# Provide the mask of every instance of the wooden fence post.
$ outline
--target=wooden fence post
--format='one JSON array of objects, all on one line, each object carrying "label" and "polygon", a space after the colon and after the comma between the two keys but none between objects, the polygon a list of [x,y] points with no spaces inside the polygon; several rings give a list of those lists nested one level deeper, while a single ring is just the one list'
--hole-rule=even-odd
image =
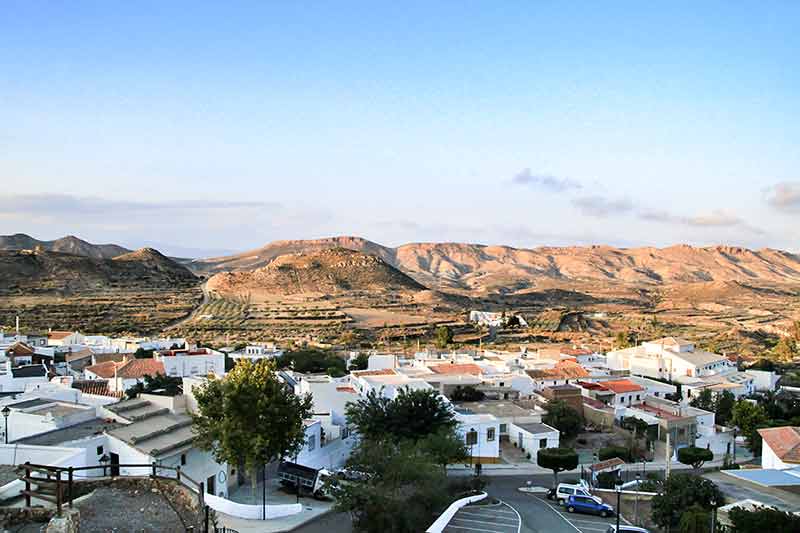
[{"label": "wooden fence post", "polygon": [[156,469],[157,469],[155,460],[152,463],[152,478],[155,479],[156,477]]},{"label": "wooden fence post", "polygon": [[62,516],[62,491],[61,474],[61,470],[56,470],[56,503],[58,516]]},{"label": "wooden fence post", "polygon": [[71,465],[68,469],[68,497],[69,507],[72,508],[73,506],[73,468]]},{"label": "wooden fence post", "polygon": [[205,486],[204,482],[201,481],[199,484],[199,495],[198,493],[199,501],[200,505],[203,506],[204,504],[204,496]]},{"label": "wooden fence post", "polygon": [[31,507],[31,498],[30,493],[31,489],[30,476],[31,476],[30,463],[28,460],[25,464],[25,490],[26,494],[25,495],[26,507],[29,508]]}]

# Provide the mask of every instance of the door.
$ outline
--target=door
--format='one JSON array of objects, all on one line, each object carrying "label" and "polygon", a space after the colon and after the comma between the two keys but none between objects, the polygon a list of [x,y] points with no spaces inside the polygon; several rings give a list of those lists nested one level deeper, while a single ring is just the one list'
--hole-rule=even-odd
[{"label": "door", "polygon": [[112,477],[120,475],[119,459],[119,455],[115,453],[110,453],[110,472]]},{"label": "door", "polygon": [[216,477],[214,475],[207,477],[206,484],[206,492],[212,495],[216,495],[215,486],[215,481]]}]

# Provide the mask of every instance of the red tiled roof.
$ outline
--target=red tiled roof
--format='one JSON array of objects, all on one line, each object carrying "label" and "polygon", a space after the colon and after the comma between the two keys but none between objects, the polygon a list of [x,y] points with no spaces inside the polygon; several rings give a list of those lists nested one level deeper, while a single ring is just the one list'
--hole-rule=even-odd
[{"label": "red tiled roof", "polygon": [[113,392],[109,389],[107,380],[87,380],[85,381],[74,381],[72,384],[72,388],[79,390],[86,394],[113,397],[120,397],[124,394],[121,392]]},{"label": "red tiled roof", "polygon": [[481,375],[483,372],[479,365],[466,363],[468,364],[440,364],[429,367],[432,371],[438,374],[462,374]]},{"label": "red tiled roof", "polygon": [[378,369],[376,370],[369,370],[353,371],[352,375],[359,377],[369,376],[386,375],[394,375],[398,373],[393,369]]},{"label": "red tiled roof", "polygon": [[600,401],[586,396],[582,396],[582,400],[583,404],[587,405],[596,409],[611,409],[607,405]]},{"label": "red tiled roof", "polygon": [[610,459],[596,463],[590,466],[590,470],[594,472],[600,472],[618,467],[626,463],[623,460],[617,457],[615,457]]},{"label": "red tiled roof", "polygon": [[536,370],[531,370],[527,371],[528,375],[535,379],[571,379],[588,377],[589,373],[580,365],[574,362],[567,360],[557,362],[554,368],[550,369]]},{"label": "red tiled roof", "polygon": [[617,394],[624,393],[640,391],[644,390],[641,386],[631,381],[626,379],[616,380],[604,381],[599,383],[604,387],[612,391]]},{"label": "red tiled roof", "polygon": [[93,373],[102,378],[109,379],[114,377],[115,373],[115,369],[125,363],[118,363],[114,361],[107,361],[91,365],[85,368],[85,371]]},{"label": "red tiled roof", "polygon": [[786,426],[781,427],[767,428],[757,430],[764,441],[781,461],[788,463],[800,463],[800,427]]},{"label": "red tiled roof", "polygon": [[603,385],[599,383],[579,381],[575,384],[588,390],[608,390]]},{"label": "red tiled roof", "polygon": [[14,356],[20,356],[31,355],[35,353],[34,349],[28,345],[22,342],[15,342],[9,349],[8,347],[7,353]]},{"label": "red tiled roof", "polygon": [[356,391],[353,387],[349,386],[337,386],[336,389],[339,392],[346,392],[355,394],[357,392]]},{"label": "red tiled roof", "polygon": [[162,362],[154,359],[147,358],[145,359],[134,359],[123,365],[117,369],[117,376],[121,378],[135,379],[142,378],[147,375],[154,376],[160,374],[165,374],[164,366]]},{"label": "red tiled roof", "polygon": [[569,348],[561,350],[561,354],[572,356],[589,355],[593,353],[591,350],[585,349],[580,349]]},{"label": "red tiled roof", "polygon": [[67,331],[50,331],[52,332],[48,333],[48,338],[54,340],[61,340],[73,334],[73,332]]}]

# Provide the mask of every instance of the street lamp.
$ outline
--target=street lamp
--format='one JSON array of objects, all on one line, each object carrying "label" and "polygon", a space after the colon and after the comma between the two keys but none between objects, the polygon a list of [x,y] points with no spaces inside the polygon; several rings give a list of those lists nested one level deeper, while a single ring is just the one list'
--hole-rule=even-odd
[{"label": "street lamp", "polygon": [[9,437],[8,436],[8,419],[11,412],[10,408],[6,405],[1,411],[4,417],[5,421],[5,434],[4,432],[5,440],[5,444],[8,444]]},{"label": "street lamp", "polygon": [[621,480],[617,479],[615,486],[615,491],[617,495],[616,518],[616,531],[618,532],[620,528],[620,515],[621,493],[622,489]]},{"label": "street lamp", "polygon": [[712,498],[710,501],[711,507],[712,505],[711,522],[711,533],[715,532],[716,519],[717,507],[717,503],[716,499]]},{"label": "street lamp", "polygon": [[636,490],[635,505],[634,524],[638,524],[638,495],[640,490],[640,481],[641,479],[639,474],[637,472],[636,477]]},{"label": "street lamp", "polygon": [[107,477],[107,464],[109,461],[109,457],[107,454],[103,454],[99,460],[103,467],[103,477]]}]

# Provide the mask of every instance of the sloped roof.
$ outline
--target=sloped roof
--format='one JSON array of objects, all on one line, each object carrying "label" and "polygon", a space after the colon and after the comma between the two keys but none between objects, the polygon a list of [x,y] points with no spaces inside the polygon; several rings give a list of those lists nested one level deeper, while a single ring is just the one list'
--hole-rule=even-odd
[{"label": "sloped roof", "polygon": [[42,365],[35,365],[27,365],[14,368],[11,369],[13,378],[43,377],[47,375],[47,369]]},{"label": "sloped roof", "polygon": [[434,372],[438,374],[462,374],[481,375],[483,372],[481,368],[475,364],[468,363],[464,364],[441,364],[428,367]]},{"label": "sloped roof", "polygon": [[118,363],[114,361],[106,361],[85,367],[85,371],[93,373],[102,378],[109,379],[115,377],[115,369],[125,363]]},{"label": "sloped roof", "polygon": [[526,370],[527,374],[534,379],[571,379],[584,378],[590,375],[581,365],[569,360],[564,360],[557,363],[554,368],[535,370]]},{"label": "sloped roof", "polygon": [[764,441],[781,461],[788,463],[800,463],[800,427],[790,426],[760,429],[758,431]]},{"label": "sloped roof", "polygon": [[113,392],[109,389],[107,380],[83,380],[79,381],[73,381],[72,388],[79,390],[85,394],[113,397],[120,397],[124,394],[121,392]]},{"label": "sloped roof", "polygon": [[52,340],[62,340],[73,334],[75,332],[67,331],[52,331],[48,333],[48,338]]},{"label": "sloped roof", "polygon": [[142,378],[147,375],[154,376],[160,374],[165,374],[164,366],[162,362],[154,359],[145,358],[147,359],[132,359],[117,369],[117,376],[121,378],[135,379]]}]

